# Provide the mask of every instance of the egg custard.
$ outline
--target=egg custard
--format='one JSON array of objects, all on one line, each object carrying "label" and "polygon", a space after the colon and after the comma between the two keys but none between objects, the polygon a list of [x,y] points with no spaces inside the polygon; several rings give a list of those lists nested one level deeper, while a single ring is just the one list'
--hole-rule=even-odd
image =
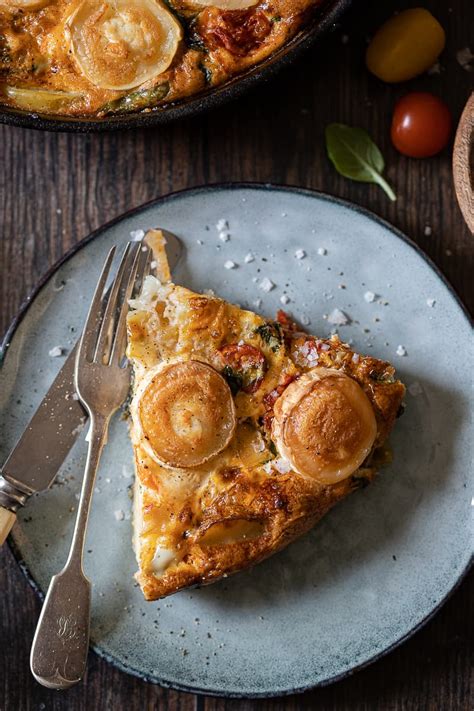
[{"label": "egg custard", "polygon": [[85,117],[100,117],[144,111],[157,111],[162,106],[211,89],[256,66],[291,40],[325,0],[125,0],[0,0],[0,103],[34,113]]},{"label": "egg custard", "polygon": [[135,454],[136,482],[134,498],[134,544],[139,567],[137,579],[147,600],[154,600],[195,584],[206,584],[252,565],[279,550],[312,527],[334,504],[373,479],[379,466],[387,459],[386,440],[402,405],[405,389],[389,363],[357,354],[336,336],[325,340],[299,331],[282,311],[274,322],[211,295],[198,294],[171,282],[160,232],[150,233],[158,263],[158,277],[148,276],[139,299],[132,301],[128,321],[128,354],[134,369],[133,398],[131,404],[131,435]]}]

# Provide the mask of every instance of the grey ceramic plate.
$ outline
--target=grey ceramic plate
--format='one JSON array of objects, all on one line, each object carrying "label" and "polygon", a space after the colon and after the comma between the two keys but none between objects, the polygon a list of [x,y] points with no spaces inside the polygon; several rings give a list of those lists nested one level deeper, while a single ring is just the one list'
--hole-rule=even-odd
[{"label": "grey ceramic plate", "polygon": [[[263,696],[289,693],[340,678],[373,660],[408,636],[436,610],[467,570],[472,552],[472,430],[469,418],[473,366],[470,323],[457,298],[426,258],[402,235],[372,215],[333,198],[304,190],[249,185],[196,189],[160,199],[106,226],[91,237],[50,275],[14,328],[0,375],[0,456],[5,457],[62,363],[47,354],[56,345],[69,349],[80,327],[104,256],[111,245],[125,241],[131,230],[159,225],[176,232],[186,247],[174,280],[197,290],[212,288],[227,299],[252,307],[256,300],[264,314],[274,314],[284,293],[292,300],[285,307],[316,333],[324,335],[331,328],[324,316],[339,307],[353,320],[339,332],[358,349],[393,361],[409,388],[406,413],[397,423],[393,437],[394,464],[382,473],[374,485],[344,501],[310,533],[278,555],[248,571],[206,588],[185,591],[158,603],[145,603],[133,580],[135,565],[130,543],[131,533],[129,489],[132,475],[132,458],[124,421],[114,422],[97,483],[86,555],[86,569],[94,583],[92,641],[95,650],[121,668],[162,684],[188,690],[225,695]],[[86,449],[81,438],[51,491],[31,501],[14,530],[12,548],[41,591],[66,560]],[[215,223],[227,219],[231,238],[221,242]],[[268,294],[258,286],[264,276],[276,285]],[[363,297],[369,290],[378,296],[370,304]],[[299,248],[306,252],[301,260],[294,256]],[[406,349],[406,356],[397,355],[398,345]],[[227,259],[239,266],[225,269]],[[250,251],[256,260],[244,262]]]}]

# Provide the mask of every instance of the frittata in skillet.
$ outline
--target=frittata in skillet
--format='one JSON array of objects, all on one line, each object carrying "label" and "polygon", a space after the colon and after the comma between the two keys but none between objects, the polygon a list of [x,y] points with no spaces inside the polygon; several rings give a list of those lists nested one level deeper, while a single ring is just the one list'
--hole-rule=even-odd
[{"label": "frittata in skillet", "polygon": [[135,453],[136,483],[134,504],[135,548],[139,566],[137,577],[146,599],[154,600],[191,585],[208,583],[252,565],[279,550],[313,526],[331,507],[358,487],[371,481],[387,456],[385,444],[401,406],[405,390],[389,363],[357,354],[335,336],[325,340],[302,332],[282,313],[272,322],[211,295],[198,294],[170,282],[161,233],[151,234],[158,263],[158,277],[148,276],[140,297],[132,303],[128,318],[129,354],[135,374],[131,416],[131,434]]},{"label": "frittata in skillet", "polygon": [[166,0],[22,0],[0,0],[0,103],[37,113],[74,116],[101,116],[151,110],[224,83],[234,76],[260,63],[287,43],[309,19],[325,0]]}]

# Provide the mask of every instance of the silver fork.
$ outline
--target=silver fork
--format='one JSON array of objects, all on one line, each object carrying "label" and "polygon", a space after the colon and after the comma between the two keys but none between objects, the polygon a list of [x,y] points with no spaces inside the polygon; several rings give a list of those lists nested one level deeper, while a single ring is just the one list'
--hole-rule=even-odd
[{"label": "silver fork", "polygon": [[126,313],[137,277],[143,278],[150,266],[150,252],[138,242],[127,244],[117,273],[104,305],[103,294],[115,252],[115,246],[110,250],[97,285],[79,345],[75,367],[75,384],[80,400],[89,413],[90,421],[88,436],[89,446],[81,494],[69,556],[63,570],[52,578],[43,606],[32,645],[30,661],[31,670],[37,681],[48,688],[65,689],[79,682],[85,673],[89,643],[91,584],[83,570],[83,553],[88,520],[96,473],[103,448],[107,440],[108,427],[112,415],[127,397],[130,381],[130,372],[124,361],[126,337]]}]

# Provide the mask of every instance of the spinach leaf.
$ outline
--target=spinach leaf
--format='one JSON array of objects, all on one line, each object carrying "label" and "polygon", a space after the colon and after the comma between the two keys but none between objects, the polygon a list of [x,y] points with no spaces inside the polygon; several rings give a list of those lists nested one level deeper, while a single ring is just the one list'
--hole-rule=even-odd
[{"label": "spinach leaf", "polygon": [[396,200],[396,196],[391,187],[382,176],[384,165],[384,159],[379,149],[364,129],[352,127],[343,124],[333,123],[326,126],[326,146],[329,157],[338,172],[345,177],[361,182],[376,183],[382,188],[391,200]]},{"label": "spinach leaf", "polygon": [[283,337],[281,327],[278,322],[267,322],[257,327],[254,332],[259,335],[262,340],[270,347],[273,352],[277,352],[279,349],[283,341]]},{"label": "spinach leaf", "polygon": [[227,364],[222,371],[222,375],[227,382],[231,391],[234,396],[241,390],[243,381],[242,376],[236,371],[229,366]]},{"label": "spinach leaf", "polygon": [[139,111],[145,108],[152,107],[159,101],[166,97],[169,91],[169,83],[165,82],[148,89],[141,89],[111,101],[104,105],[101,110],[101,114],[122,114],[134,111]]}]

